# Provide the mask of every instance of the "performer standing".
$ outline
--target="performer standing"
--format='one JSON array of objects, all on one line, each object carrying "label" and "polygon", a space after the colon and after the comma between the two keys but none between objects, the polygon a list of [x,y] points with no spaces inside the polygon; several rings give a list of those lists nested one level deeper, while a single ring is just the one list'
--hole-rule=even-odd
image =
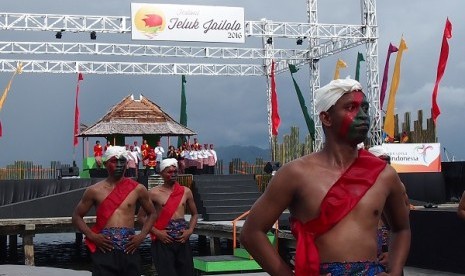
[{"label": "performer standing", "polygon": [[325,136],[325,142],[322,150],[291,161],[280,168],[273,177],[266,190],[253,206],[241,232],[241,242],[259,264],[271,275],[294,275],[292,271],[268,241],[266,234],[285,209],[289,208],[291,215],[291,230],[296,238],[295,275],[366,275],[383,275],[383,267],[377,262],[377,226],[383,211],[389,223],[393,234],[389,250],[390,254],[388,272],[392,275],[400,275],[408,255],[410,243],[410,233],[408,211],[405,207],[405,199],[403,186],[395,170],[383,161],[363,149],[357,150],[357,145],[366,139],[369,128],[368,103],[360,85],[357,81],[349,79],[338,79],[315,91],[315,108],[319,115]]},{"label": "performer standing", "polygon": [[[197,209],[194,200],[192,192],[188,187],[181,186],[174,178],[177,172],[177,159],[170,158],[162,161],[160,165],[160,173],[164,183],[150,190],[150,198],[154,205],[158,215],[152,228],[150,234],[152,240],[151,249],[152,256],[158,276],[185,276],[194,275],[192,254],[189,242],[189,238],[193,232],[198,218]],[[147,218],[144,210],[139,210],[138,220],[146,224]],[[186,205],[189,210],[191,216],[188,223],[185,219],[185,215]]]},{"label": "performer standing", "polygon": [[[125,276],[130,275],[141,276],[141,265],[140,256],[137,249],[148,233],[156,217],[154,208],[150,201],[148,192],[144,186],[129,178],[124,177],[127,159],[127,152],[124,147],[114,146],[107,149],[103,157],[105,166],[108,172],[107,178],[87,188],[72,214],[72,221],[75,227],[86,236],[85,242],[90,251],[93,264],[92,276],[105,276],[112,275]],[[135,209],[138,202],[148,217],[139,234],[135,234],[134,223]],[[83,218],[94,205],[96,209],[96,224],[92,228],[88,227]]]},{"label": "performer standing", "polygon": [[99,140],[97,140],[93,150],[94,152],[94,156],[97,167],[100,168],[102,167],[102,163],[103,147],[101,145]]}]

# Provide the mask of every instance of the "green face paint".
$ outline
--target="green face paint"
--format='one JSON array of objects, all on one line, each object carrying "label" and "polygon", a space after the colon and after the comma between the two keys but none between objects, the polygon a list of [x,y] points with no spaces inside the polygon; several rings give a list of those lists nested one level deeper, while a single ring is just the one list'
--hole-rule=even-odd
[{"label": "green face paint", "polygon": [[347,137],[348,139],[357,143],[364,141],[367,135],[369,129],[370,123],[370,119],[368,115],[368,106],[369,106],[364,93],[361,91],[356,91],[349,93],[350,99],[343,105],[344,111],[344,117],[339,132],[342,137]]}]

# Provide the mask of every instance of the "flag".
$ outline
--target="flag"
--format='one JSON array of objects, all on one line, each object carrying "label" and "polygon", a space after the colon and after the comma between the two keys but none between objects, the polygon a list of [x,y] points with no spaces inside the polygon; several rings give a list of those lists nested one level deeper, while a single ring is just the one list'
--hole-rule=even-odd
[{"label": "flag", "polygon": [[381,111],[384,103],[384,102],[387,85],[388,79],[389,62],[391,54],[398,51],[398,48],[390,43],[388,50],[385,66],[384,71],[383,77],[380,94],[380,107]]},{"label": "flag", "polygon": [[[185,86],[186,80],[185,75],[182,75],[182,82],[181,97],[181,101],[180,120],[180,124],[186,127],[187,127],[187,104],[185,90]],[[180,136],[179,138],[178,136],[178,147],[180,147],[185,141],[186,140],[184,136]]]},{"label": "flag", "polygon": [[339,79],[339,74],[340,68],[346,68],[347,66],[347,65],[343,60],[339,59],[338,60],[336,64],[336,67],[334,75],[334,79]]},{"label": "flag", "polygon": [[399,50],[396,58],[394,70],[391,84],[390,91],[386,113],[384,125],[384,130],[390,137],[394,137],[394,132],[395,128],[394,123],[394,115],[395,99],[400,79],[400,67],[403,51],[408,49],[406,44],[403,38],[402,38],[399,46]]},{"label": "flag", "polygon": [[357,59],[356,67],[355,80],[359,81],[360,71],[360,63],[365,60],[362,53],[358,52]]},{"label": "flag", "polygon": [[82,73],[78,73],[78,78],[76,92],[75,103],[75,107],[74,126],[74,140],[73,145],[75,148],[78,144],[78,139],[77,135],[79,134],[79,122],[80,114],[78,102],[79,91],[80,85],[80,81],[84,80],[83,79],[83,77]]},{"label": "flag", "polygon": [[308,130],[313,140],[315,139],[315,125],[313,120],[310,116],[306,105],[305,100],[299,87],[297,83],[294,78],[293,73],[297,73],[298,69],[295,65],[289,64],[289,68],[294,85],[298,98],[301,107],[306,123]]},{"label": "flag", "polygon": [[436,124],[437,117],[440,115],[440,111],[439,107],[437,103],[437,96],[439,83],[443,76],[446,66],[448,58],[449,52],[449,46],[448,41],[452,36],[452,24],[447,17],[445,27],[443,35],[441,50],[440,55],[437,71],[437,76],[432,96],[432,115],[434,123]]},{"label": "flag", "polygon": [[22,72],[22,63],[18,63],[17,67],[15,71],[9,81],[3,93],[1,98],[0,99],[0,111],[2,110],[4,102],[5,102],[7,96],[12,84],[13,80],[16,75],[17,74],[21,74]]},{"label": "flag", "polygon": [[[5,102],[7,96],[12,84],[12,82],[16,74],[21,74],[22,72],[22,63],[18,63],[17,67],[15,71],[9,81],[0,99],[0,111],[2,110],[4,102]],[[1,122],[0,120],[0,137],[2,137],[3,133]]]},{"label": "flag", "polygon": [[273,59],[272,61],[270,78],[271,76],[271,113],[272,131],[272,135],[278,135],[278,131],[280,123],[280,119],[278,109],[277,93],[276,92],[275,73],[274,71],[275,67],[275,63]]}]

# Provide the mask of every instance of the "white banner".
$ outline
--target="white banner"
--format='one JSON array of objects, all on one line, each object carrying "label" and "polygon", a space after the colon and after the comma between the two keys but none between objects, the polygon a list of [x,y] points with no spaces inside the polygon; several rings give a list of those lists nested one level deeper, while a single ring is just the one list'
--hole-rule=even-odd
[{"label": "white banner", "polygon": [[160,40],[183,41],[215,42],[238,43],[245,43],[244,18],[244,9],[240,7],[229,7],[209,6],[187,5],[158,4],[139,3],[131,3],[132,40]]},{"label": "white banner", "polygon": [[440,143],[386,143],[382,145],[388,153],[391,159],[391,165],[395,168],[397,172],[441,172]]}]

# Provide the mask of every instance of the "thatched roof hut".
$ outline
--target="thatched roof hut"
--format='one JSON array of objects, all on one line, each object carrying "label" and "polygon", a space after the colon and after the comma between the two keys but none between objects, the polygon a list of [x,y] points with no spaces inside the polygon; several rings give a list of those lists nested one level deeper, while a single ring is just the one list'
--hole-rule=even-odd
[{"label": "thatched roof hut", "polygon": [[166,136],[189,136],[196,135],[195,132],[182,125],[177,122],[161,109],[158,105],[141,95],[139,100],[135,100],[133,95],[129,95],[120,102],[111,108],[107,114],[97,122],[83,130],[79,133],[78,137],[100,137],[123,136],[145,136],[149,135]]}]

